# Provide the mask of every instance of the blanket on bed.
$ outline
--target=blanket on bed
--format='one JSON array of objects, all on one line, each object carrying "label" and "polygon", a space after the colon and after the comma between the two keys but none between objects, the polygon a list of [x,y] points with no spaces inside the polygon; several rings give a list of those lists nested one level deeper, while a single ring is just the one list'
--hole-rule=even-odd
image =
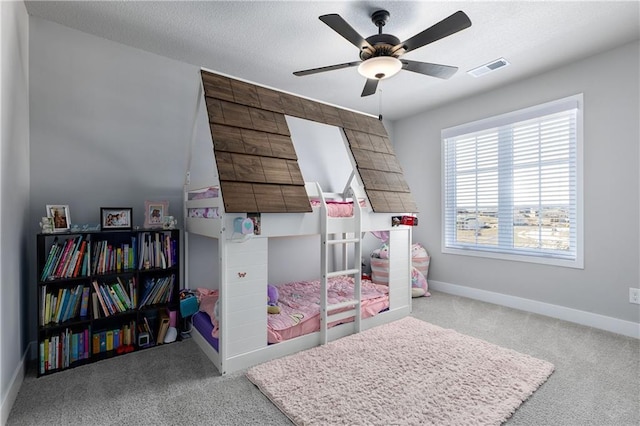
[{"label": "blanket on bed", "polygon": [[[269,343],[275,343],[319,330],[320,326],[320,280],[294,282],[278,285],[279,298],[278,305],[281,309],[280,314],[269,314],[267,331]],[[361,312],[362,318],[367,318],[375,315],[389,307],[388,294],[388,286],[375,284],[368,280],[361,280]],[[354,278],[345,276],[331,277],[328,282],[327,296],[329,304],[334,304],[354,299]],[[207,313],[211,319],[213,329],[211,333],[212,337],[218,338],[219,325],[215,313],[215,306],[218,299],[218,290],[198,288],[196,292],[199,302],[199,310]],[[350,322],[352,318],[329,324],[329,328],[341,322]]]},{"label": "blanket on bed", "polygon": [[[278,286],[279,296],[278,305],[281,309],[280,314],[271,314],[268,318],[268,326],[269,342],[273,343],[302,334],[319,330],[320,304],[320,280],[287,283]],[[362,280],[361,293],[362,317],[367,318],[376,314],[388,307],[388,286],[375,284],[367,280]],[[329,303],[334,304],[354,299],[354,278],[345,276],[329,278],[327,293]],[[294,328],[301,330],[292,335],[287,333]],[[337,324],[329,323],[330,327]]]}]

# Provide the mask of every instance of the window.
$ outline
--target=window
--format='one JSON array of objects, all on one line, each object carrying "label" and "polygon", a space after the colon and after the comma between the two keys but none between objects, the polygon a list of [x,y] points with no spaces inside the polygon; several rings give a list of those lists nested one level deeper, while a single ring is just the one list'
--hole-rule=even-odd
[{"label": "window", "polygon": [[582,268],[582,185],[581,180],[582,94],[518,111],[447,129],[442,131],[443,155],[443,217],[443,252],[508,259]]}]

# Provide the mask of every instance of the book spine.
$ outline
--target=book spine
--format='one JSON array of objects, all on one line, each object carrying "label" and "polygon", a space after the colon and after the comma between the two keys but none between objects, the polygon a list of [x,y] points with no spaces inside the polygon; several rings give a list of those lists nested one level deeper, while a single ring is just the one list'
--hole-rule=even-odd
[{"label": "book spine", "polygon": [[66,291],[65,296],[65,300],[59,316],[59,322],[64,322],[67,320],[70,308],[73,303],[75,291],[74,287],[70,289],[64,291]]},{"label": "book spine", "polygon": [[136,236],[132,236],[131,238],[130,255],[131,260],[130,264],[132,269],[135,269],[137,264],[137,240]]},{"label": "book spine", "polygon": [[48,255],[47,260],[41,272],[41,281],[45,281],[48,276],[48,272],[52,264],[55,260],[59,247],[58,242],[58,238],[54,236],[54,239]]},{"label": "book spine", "polygon": [[75,298],[74,302],[73,307],[70,314],[70,318],[75,318],[79,316],[80,312],[83,294],[85,288],[83,284],[81,284],[77,286]]},{"label": "book spine", "polygon": [[132,304],[133,308],[137,308],[139,306],[137,305],[138,299],[137,291],[136,278],[132,276],[129,280],[129,285],[130,297],[132,301]]},{"label": "book spine", "polygon": [[123,265],[123,251],[121,247],[117,247],[116,250],[116,270],[118,273],[121,272]]},{"label": "book spine", "polygon": [[84,348],[83,359],[88,359],[90,355],[89,340],[89,335],[90,333],[88,328],[84,330]]},{"label": "book spine", "polygon": [[107,307],[106,303],[103,299],[102,293],[99,285],[95,279],[92,283],[93,286],[99,302],[105,317],[110,315],[110,313]]},{"label": "book spine", "polygon": [[108,291],[111,299],[118,312],[122,312],[126,311],[126,308],[120,299],[113,285],[106,285],[106,288]]},{"label": "book spine", "polygon": [[79,333],[78,334],[77,355],[76,357],[78,361],[84,359],[85,359],[84,354],[84,342],[85,334],[84,330]]},{"label": "book spine", "polygon": [[80,235],[79,237],[73,238],[71,244],[67,253],[63,261],[61,268],[56,275],[59,277],[66,277],[67,271],[72,260],[76,253],[79,241]]},{"label": "book spine", "polygon": [[94,291],[92,294],[91,292],[92,310],[92,318],[95,319],[100,318],[100,310],[98,298],[98,294]]},{"label": "book spine", "polygon": [[65,289],[59,289],[57,302],[56,311],[54,318],[54,323],[59,323],[59,320],[64,303],[65,299],[65,295],[67,291],[66,287]]},{"label": "book spine", "polygon": [[104,284],[100,284],[99,287],[101,294],[107,308],[107,312],[108,312],[107,316],[115,314],[117,312],[115,309],[114,305],[113,305],[107,289],[106,289]]},{"label": "book spine", "polygon": [[90,289],[89,287],[84,287],[82,291],[80,310],[80,317],[87,317],[89,301]]},{"label": "book spine", "polygon": [[41,375],[45,373],[46,369],[45,356],[45,341],[47,340],[44,340],[39,343],[39,371]]},{"label": "book spine", "polygon": [[64,249],[59,257],[54,271],[52,275],[55,278],[59,277],[67,257],[73,241],[73,239],[67,239],[65,243]]},{"label": "book spine", "polygon": [[76,277],[80,274],[81,270],[81,266],[84,264],[83,260],[85,253],[87,244],[87,240],[83,240],[79,251],[78,259],[76,260],[74,269],[71,275],[72,277]]},{"label": "book spine", "polygon": [[133,306],[131,301],[127,293],[126,288],[120,277],[116,277],[118,282],[114,284],[114,287],[119,297],[123,302],[125,305],[127,309],[133,309]]}]

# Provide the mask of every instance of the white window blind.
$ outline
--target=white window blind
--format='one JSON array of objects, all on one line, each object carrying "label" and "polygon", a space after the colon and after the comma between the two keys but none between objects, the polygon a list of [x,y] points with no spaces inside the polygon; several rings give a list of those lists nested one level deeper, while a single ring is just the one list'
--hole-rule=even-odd
[{"label": "white window blind", "polygon": [[444,191],[443,252],[449,253],[477,255],[577,267],[582,268],[581,161],[582,94],[571,97],[496,117],[443,130],[443,171]]}]

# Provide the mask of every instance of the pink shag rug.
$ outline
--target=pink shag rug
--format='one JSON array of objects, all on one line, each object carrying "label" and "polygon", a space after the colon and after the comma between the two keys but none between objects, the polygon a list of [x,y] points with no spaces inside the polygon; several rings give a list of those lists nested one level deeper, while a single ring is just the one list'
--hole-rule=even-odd
[{"label": "pink shag rug", "polygon": [[510,417],[515,411],[550,375],[555,368],[551,363],[410,317],[402,319],[333,341],[326,345],[317,347],[250,368],[246,375],[295,425],[499,425]]}]

